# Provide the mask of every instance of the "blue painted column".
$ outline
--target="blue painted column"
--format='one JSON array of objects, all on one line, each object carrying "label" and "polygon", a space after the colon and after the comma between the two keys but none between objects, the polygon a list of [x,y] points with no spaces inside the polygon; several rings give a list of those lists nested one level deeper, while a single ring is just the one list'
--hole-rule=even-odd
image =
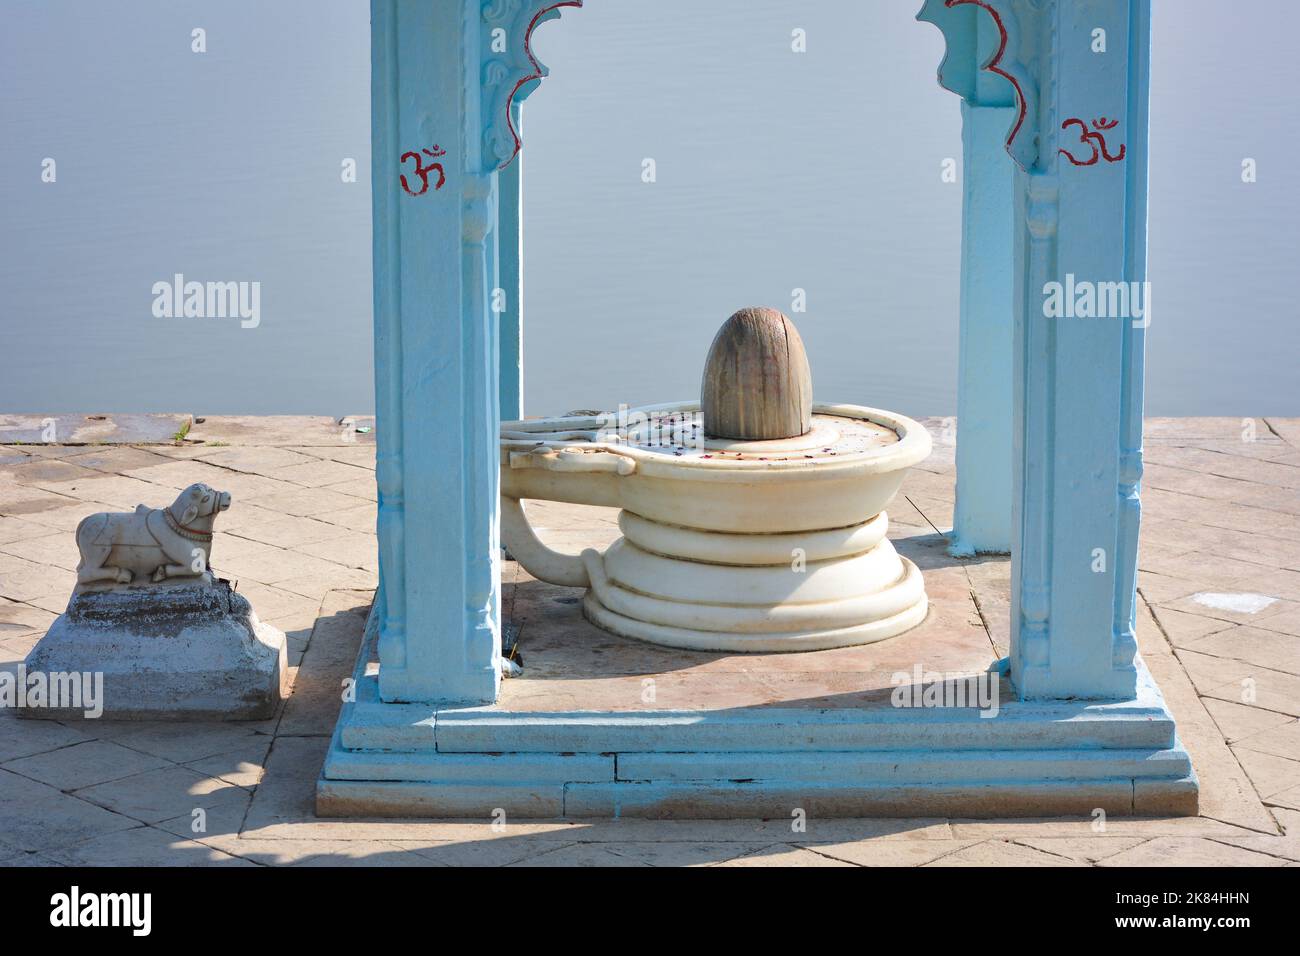
[{"label": "blue painted column", "polygon": [[[518,346],[518,166],[509,171],[520,149],[517,104],[547,73],[528,49],[532,29],[582,0],[372,0],[372,141],[380,586],[374,618],[378,628],[379,692],[385,702],[493,703],[499,687],[500,625],[499,452],[501,352]],[[503,337],[492,296],[503,282],[513,324]],[[500,230],[498,196],[503,175],[509,201]],[[510,413],[518,414],[518,373],[511,372]]]},{"label": "blue painted column", "polygon": [[[926,0],[917,18],[935,24],[945,34],[946,54],[939,70],[940,85],[978,103],[982,78],[991,73],[1014,88],[1016,116],[1004,146],[1014,163],[1012,402],[1012,601],[1010,677],[1024,699],[1131,699],[1136,692],[1135,589],[1138,538],[1145,321],[1131,307],[1134,290],[1145,313],[1147,132],[1149,92],[1150,0]],[[1099,302],[1122,299],[1126,309],[1099,314]],[[1052,289],[1069,310],[1055,313],[1049,305]]]},{"label": "blue painted column", "polygon": [[[1036,33],[1052,54],[1036,76],[1042,122],[1036,160],[1017,173],[1015,345],[1015,490],[1011,677],[1022,698],[1132,698],[1136,687],[1134,611],[1139,499],[1145,323],[1131,303],[1127,314],[1098,314],[1102,299],[1119,300],[1119,283],[1142,283],[1146,277],[1146,203],[1150,0],[1098,0],[1090,4],[1050,3],[1041,11]],[[1062,315],[1050,303],[1054,282],[1068,302]],[[1094,49],[1098,29],[1105,31],[1105,53]],[[1018,2],[1014,10],[1025,20],[1034,8]]]},{"label": "blue painted column", "polygon": [[[498,279],[503,308],[499,312],[500,356],[500,405],[502,419],[515,420],[523,418],[523,236],[522,230],[523,218],[523,157],[521,153],[507,166],[498,173]],[[516,101],[511,108],[515,127],[522,138],[522,104]]]},{"label": "blue painted column", "polygon": [[499,679],[498,412],[496,317],[490,310],[490,233],[495,217],[496,173],[484,170],[480,99],[482,25],[477,0],[372,0],[372,121],[377,427],[378,530],[382,605],[377,608],[380,694],[385,701],[491,702],[495,699]]},{"label": "blue painted column", "polygon": [[1011,11],[988,8],[973,0],[927,0],[917,19],[935,24],[945,35],[947,51],[939,72],[940,84],[961,96],[963,155],[963,225],[961,239],[961,262],[956,469],[956,502],[950,552],[956,556],[1008,552],[1011,548],[1012,447],[1012,332],[1014,171],[1017,163],[1008,155],[1007,140],[1020,121],[1017,92],[1008,75],[984,68],[1004,54],[1005,24],[1012,21]]},{"label": "blue painted column", "polygon": [[956,461],[956,503],[950,552],[963,557],[979,553],[1008,553],[1011,549],[1012,472],[1012,285],[1014,164],[1002,146],[1017,117],[1013,91],[1007,82],[991,77],[1002,85],[993,106],[962,100],[964,181]]}]

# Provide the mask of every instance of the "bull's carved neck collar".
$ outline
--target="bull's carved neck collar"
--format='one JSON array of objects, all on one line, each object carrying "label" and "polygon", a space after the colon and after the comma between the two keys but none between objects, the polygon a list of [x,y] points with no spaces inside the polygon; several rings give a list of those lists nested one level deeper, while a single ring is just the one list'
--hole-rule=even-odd
[{"label": "bull's carved neck collar", "polygon": [[185,538],[202,542],[210,542],[214,536],[212,532],[188,527],[180,524],[169,509],[162,509],[167,525],[172,531]]}]

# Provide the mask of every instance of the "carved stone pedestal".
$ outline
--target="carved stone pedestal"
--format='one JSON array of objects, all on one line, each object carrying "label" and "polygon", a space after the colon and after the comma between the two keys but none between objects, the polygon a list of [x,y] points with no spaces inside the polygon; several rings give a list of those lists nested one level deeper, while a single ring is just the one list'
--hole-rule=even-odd
[{"label": "carved stone pedestal", "polygon": [[263,719],[272,716],[286,691],[286,646],[284,633],[258,620],[248,601],[223,581],[213,581],[208,574],[181,583],[78,591],[26,660],[21,678],[26,684],[17,712],[29,718],[72,719],[94,716],[101,705],[103,719]]}]

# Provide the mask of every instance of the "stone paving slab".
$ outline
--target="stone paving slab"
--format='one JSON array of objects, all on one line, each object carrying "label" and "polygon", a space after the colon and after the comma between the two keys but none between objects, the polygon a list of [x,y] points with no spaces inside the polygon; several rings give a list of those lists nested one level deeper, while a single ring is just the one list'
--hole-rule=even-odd
[{"label": "stone paving slab", "polygon": [[1230,750],[1221,731],[1206,708],[1168,644],[1150,607],[1142,604],[1138,610],[1137,636],[1140,650],[1168,705],[1176,718],[1179,736],[1190,755],[1200,783],[1200,815],[1204,817],[1266,832],[1275,831],[1276,824],[1263,805],[1249,780]]},{"label": "stone paving slab", "polygon": [[56,864],[66,866],[255,866],[257,861],[227,853],[210,845],[183,838],[153,827],[143,826],[116,832],[73,845],[53,848],[41,854]]},{"label": "stone paving slab", "polygon": [[755,867],[848,867],[854,864],[808,848],[783,844],[773,844],[722,862],[716,865],[731,867],[738,866]]},{"label": "stone paving slab", "polygon": [[[1174,713],[1202,783],[1201,817],[963,821],[942,819],[721,821],[528,821],[327,820],[314,817],[314,788],[375,583],[374,434],[325,417],[199,417],[179,443],[146,444],[0,445],[0,667],[14,667],[66,603],[75,564],[69,536],[84,515],[146,501],[160,504],[193,479],[231,490],[237,501],[213,544],[214,565],[228,568],[263,617],[290,633],[294,694],[274,719],[249,725],[26,721],[0,710],[0,865],[744,865],[931,865],[1284,866],[1297,861],[1300,820],[1300,419],[1152,419],[1147,422],[1149,477],[1144,489],[1138,642]],[[968,601],[970,624],[983,634],[988,658],[1005,653],[1009,622],[1009,570],[1006,558],[952,562],[923,542],[951,523],[953,447],[937,441],[934,454],[910,476],[893,510],[895,540],[914,542],[936,594]],[[606,541],[616,532],[609,513],[549,503],[529,503],[533,520],[566,549]],[[745,668],[722,659],[702,669],[720,679]],[[573,621],[572,604],[554,603],[555,621]],[[506,582],[527,580],[507,561]]]},{"label": "stone paving slab", "polygon": [[[1282,866],[1288,861],[1278,855],[1253,851],[1220,841],[1172,837],[1158,837],[1099,861],[1101,866],[1164,867]],[[1275,838],[1269,838],[1272,846],[1280,842]]]},{"label": "stone paving slab", "polygon": [[89,740],[65,748],[16,759],[0,765],[18,774],[67,792],[161,768],[169,764],[166,760],[103,740]]},{"label": "stone paving slab", "polygon": [[0,415],[0,443],[83,445],[90,444],[132,444],[169,442],[191,427],[192,416],[177,414],[43,414],[13,415]]},{"label": "stone paving slab", "polygon": [[138,826],[140,821],[10,771],[0,768],[0,829],[4,843],[16,849],[45,853],[54,848],[78,843],[120,830]]},{"label": "stone paving slab", "polygon": [[348,416],[340,420],[323,416],[199,416],[186,438],[191,442],[201,442],[210,447],[214,445],[248,445],[278,447],[299,446],[374,445],[374,421],[373,416]]},{"label": "stone paving slab", "polygon": [[1013,842],[1053,855],[1085,863],[1093,864],[1139,845],[1144,842],[1143,838],[1134,836],[1126,837],[1084,837],[1068,838],[1034,837],[1020,837]]}]

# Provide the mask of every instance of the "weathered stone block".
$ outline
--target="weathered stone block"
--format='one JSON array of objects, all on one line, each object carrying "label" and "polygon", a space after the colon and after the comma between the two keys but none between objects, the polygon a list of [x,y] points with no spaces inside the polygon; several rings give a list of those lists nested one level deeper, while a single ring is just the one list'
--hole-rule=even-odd
[{"label": "weathered stone block", "polygon": [[[196,582],[78,592],[24,661],[27,684],[44,682],[47,692],[39,699],[26,692],[18,703],[19,716],[52,719],[84,718],[101,708],[105,719],[265,719],[273,714],[287,690],[286,640],[282,632],[258,620],[248,601],[223,581],[210,582],[206,575]],[[55,675],[82,675],[82,689],[90,689],[98,701],[70,700],[67,693],[55,693],[56,687],[70,688],[75,682]]]}]

